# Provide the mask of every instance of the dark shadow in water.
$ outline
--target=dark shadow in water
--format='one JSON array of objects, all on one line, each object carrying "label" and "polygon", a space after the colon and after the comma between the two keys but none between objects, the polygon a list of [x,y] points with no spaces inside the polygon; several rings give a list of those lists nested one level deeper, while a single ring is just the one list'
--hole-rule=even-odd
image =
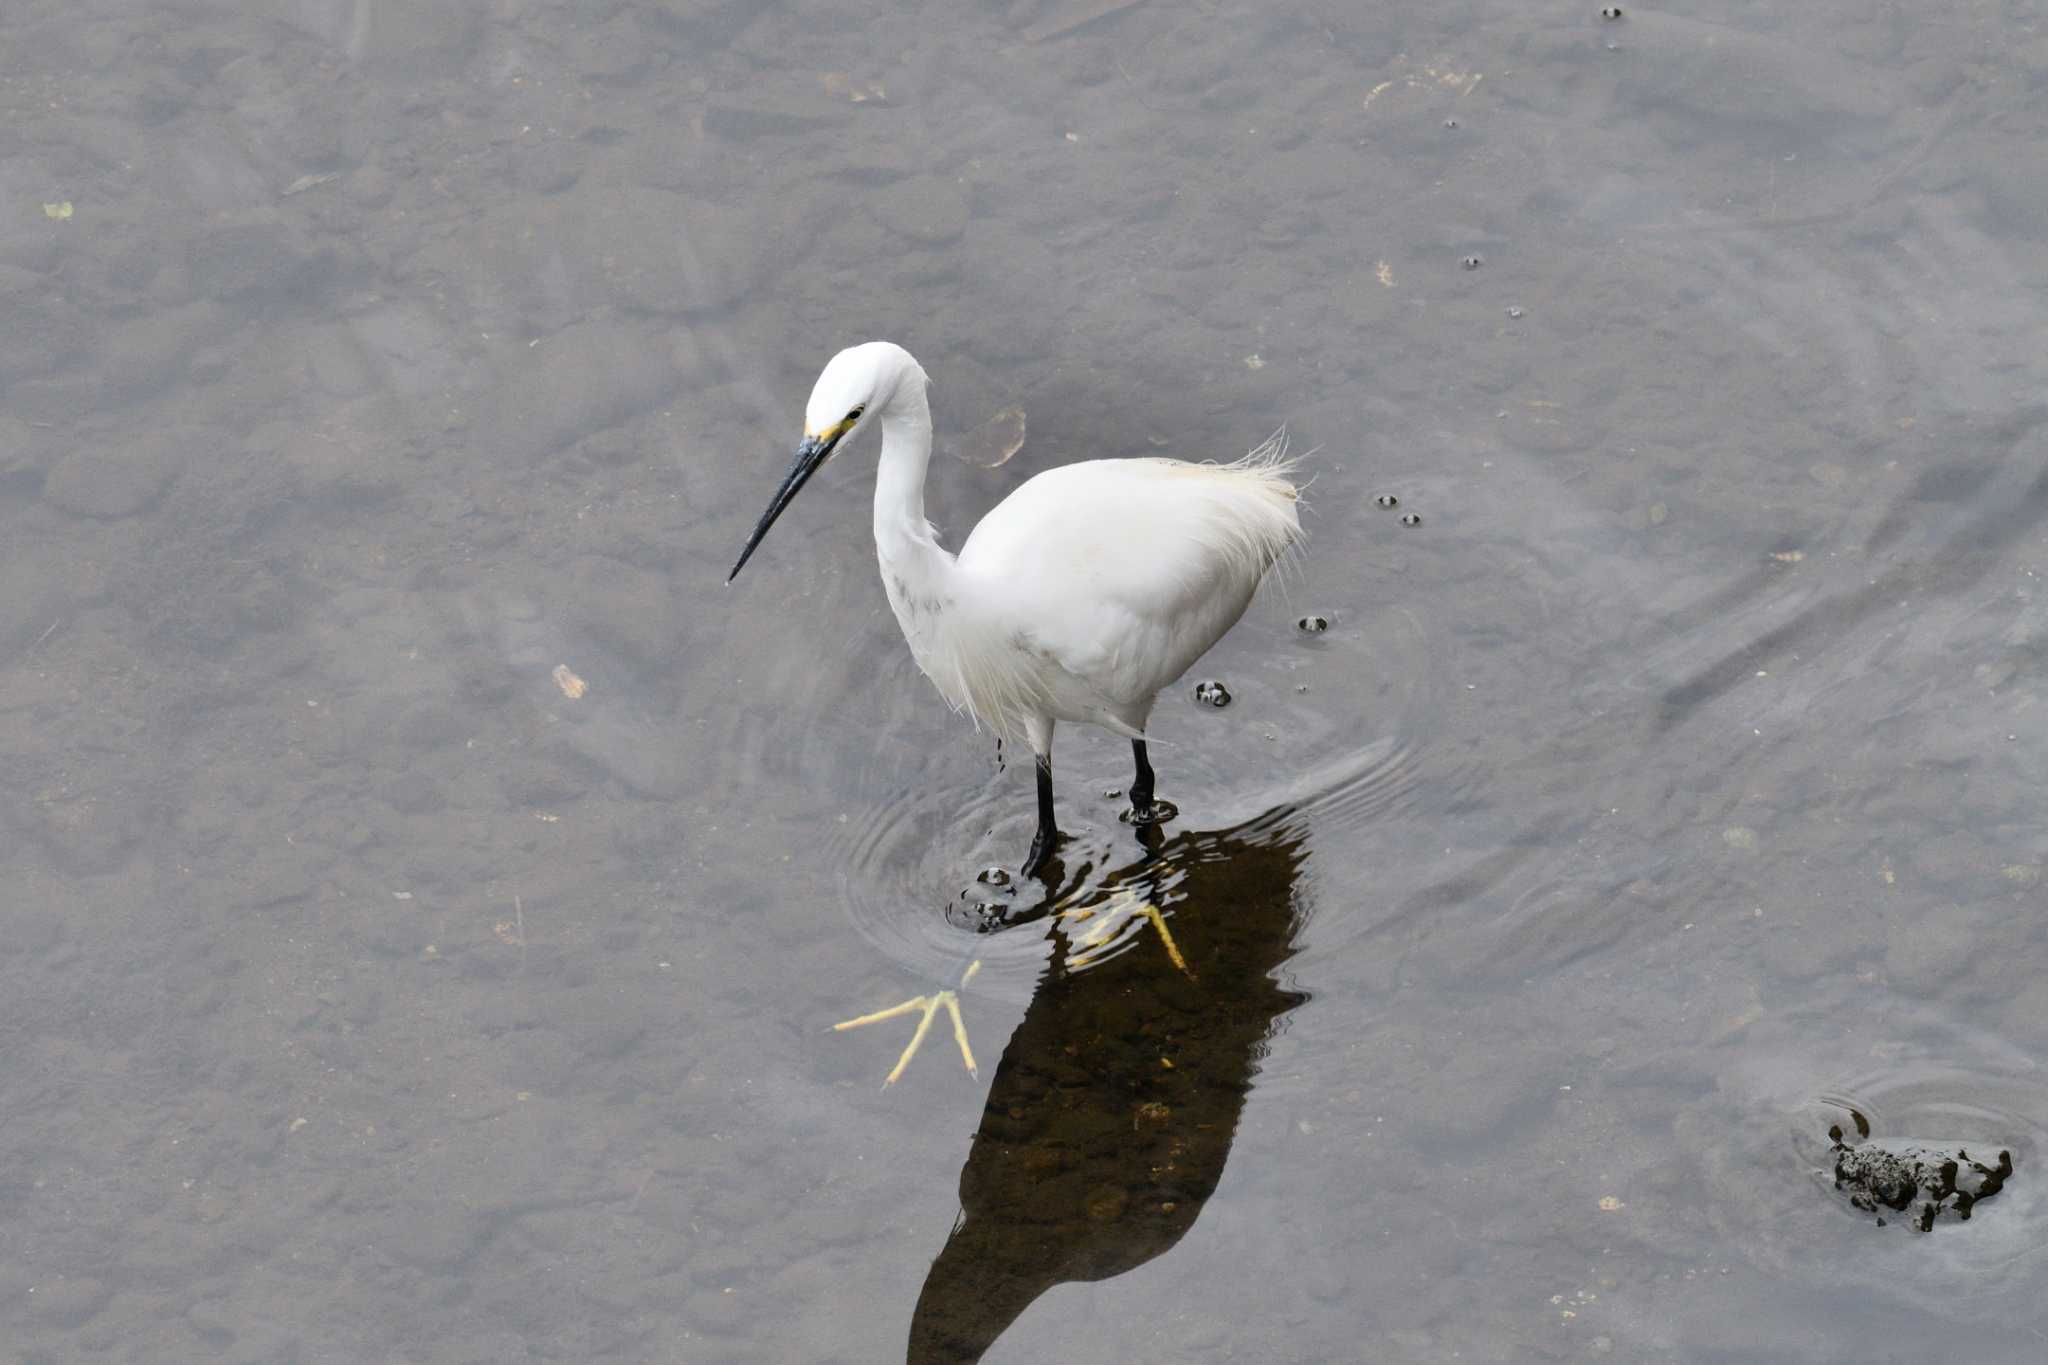
[{"label": "dark shadow in water", "polygon": [[[1308,997],[1282,987],[1275,974],[1293,951],[1303,836],[1280,811],[1226,832],[1181,834],[1083,905],[1054,913],[1049,927],[1057,946],[1046,975],[1006,1048],[960,1179],[961,1216],[929,1272],[911,1322],[907,1359],[914,1364],[976,1361],[1029,1305],[1057,1283],[1114,1278],[1165,1253],[1185,1235],[1219,1182],[1255,1072],[1279,1018]],[[1134,907],[1148,902],[1164,908],[1170,939]],[[1088,942],[1106,926],[1121,926],[1105,954]]]}]

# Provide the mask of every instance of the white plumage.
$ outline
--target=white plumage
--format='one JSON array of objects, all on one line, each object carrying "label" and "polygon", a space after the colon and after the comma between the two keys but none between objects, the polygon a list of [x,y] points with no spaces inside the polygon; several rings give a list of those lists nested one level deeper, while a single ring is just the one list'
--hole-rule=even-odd
[{"label": "white plumage", "polygon": [[734,576],[798,489],[858,429],[880,422],[883,437],[874,504],[874,532],[885,591],[917,662],[951,705],[1006,739],[1028,743],[1037,757],[1040,823],[1025,873],[1036,873],[1053,844],[1049,758],[1056,721],[1088,722],[1132,739],[1138,765],[1132,793],[1137,818],[1153,818],[1152,776],[1143,741],[1158,690],[1174,682],[1243,615],[1267,569],[1303,534],[1283,435],[1227,466],[1159,458],[1087,461],[1050,470],[1031,478],[985,516],[955,556],[944,549],[924,515],[923,487],[932,444],[925,372],[903,347],[874,341],[840,352],[826,365],[807,405],[805,437],[795,462],[733,569]]}]

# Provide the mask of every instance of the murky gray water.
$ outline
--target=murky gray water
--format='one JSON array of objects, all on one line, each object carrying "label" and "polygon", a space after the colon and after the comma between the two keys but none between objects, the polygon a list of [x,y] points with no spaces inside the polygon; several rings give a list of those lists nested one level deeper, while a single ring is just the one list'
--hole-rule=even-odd
[{"label": "murky gray water", "polygon": [[[2047,707],[2041,706],[2048,501],[2048,29],[2037,6],[1601,7],[1041,0],[904,9],[865,1],[15,0],[0,32],[0,1216],[0,1339],[18,1360],[875,1362],[1233,1360],[2037,1361],[2048,1344]],[[1284,422],[1314,457],[1309,551],[1155,713],[1153,759],[1180,815],[1149,851],[1116,817],[1128,746],[1070,727],[1058,752],[1065,876],[1055,905],[1020,889],[1014,929],[975,935],[976,871],[1021,857],[1033,822],[1028,763],[1006,770],[914,671],[871,570],[867,458],[835,461],[730,590],[720,580],[786,460],[815,369],[839,346],[878,335],[909,345],[933,374],[941,448],[928,496],[950,539],[1034,471],[1105,454],[1231,458]],[[2012,1159],[2004,1188],[1969,1211],[1861,1210],[1834,1186],[1831,1126],[1882,1148]],[[882,1091],[916,1016],[836,1034],[830,1024],[959,984],[979,1078],[963,1069],[944,1010],[901,1082]]]}]

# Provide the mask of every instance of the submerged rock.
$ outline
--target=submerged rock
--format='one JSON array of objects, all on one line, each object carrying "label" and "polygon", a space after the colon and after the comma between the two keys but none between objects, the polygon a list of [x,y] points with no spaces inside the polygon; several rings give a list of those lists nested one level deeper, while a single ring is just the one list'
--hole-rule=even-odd
[{"label": "submerged rock", "polygon": [[1967,1220],[1978,1202],[1997,1195],[2014,1170],[2010,1152],[2001,1150],[1991,1162],[1971,1157],[1967,1149],[1913,1145],[1847,1144],[1839,1128],[1832,1129],[1835,1189],[1844,1193],[1855,1208],[1877,1215],[1880,1226],[1887,1222],[1884,1212],[1907,1214],[1910,1227],[1930,1232],[1936,1221],[1946,1214],[1958,1221]]}]

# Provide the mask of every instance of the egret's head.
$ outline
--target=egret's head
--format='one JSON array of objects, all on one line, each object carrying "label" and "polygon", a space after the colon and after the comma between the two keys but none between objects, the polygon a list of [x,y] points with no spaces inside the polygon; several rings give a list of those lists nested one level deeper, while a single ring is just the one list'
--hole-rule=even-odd
[{"label": "egret's head", "polygon": [[869,342],[842,350],[829,361],[816,382],[806,408],[804,433],[792,465],[727,578],[730,583],[747,561],[772,524],[807,481],[859,429],[874,423],[909,375],[923,381],[923,371],[903,348],[886,342]]},{"label": "egret's head", "polygon": [[834,445],[852,432],[875,401],[884,370],[875,352],[878,342],[842,350],[829,361],[817,379],[805,409],[804,438]]}]

